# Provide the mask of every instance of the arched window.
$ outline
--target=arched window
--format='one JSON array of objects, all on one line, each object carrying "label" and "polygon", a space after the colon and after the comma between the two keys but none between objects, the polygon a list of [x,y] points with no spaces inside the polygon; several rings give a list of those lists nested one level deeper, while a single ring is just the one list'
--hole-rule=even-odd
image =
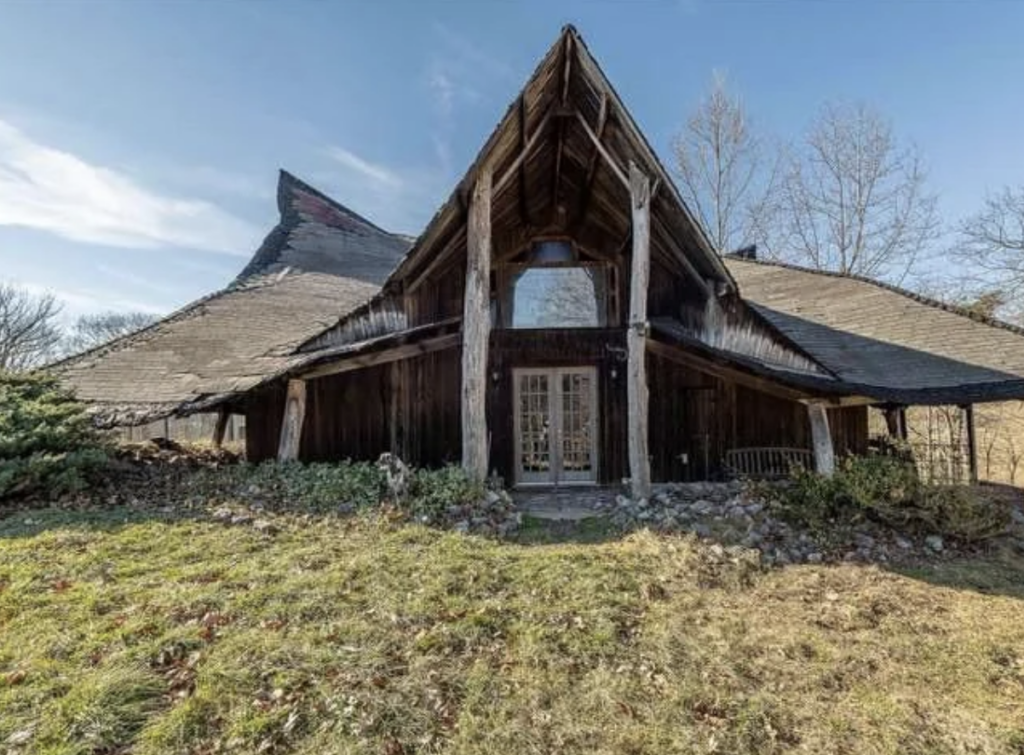
[{"label": "arched window", "polygon": [[535,242],[523,263],[511,265],[503,298],[502,314],[503,326],[511,328],[566,328],[603,327],[607,321],[608,274],[606,266],[599,263],[581,262],[571,242],[559,239],[546,239]]}]

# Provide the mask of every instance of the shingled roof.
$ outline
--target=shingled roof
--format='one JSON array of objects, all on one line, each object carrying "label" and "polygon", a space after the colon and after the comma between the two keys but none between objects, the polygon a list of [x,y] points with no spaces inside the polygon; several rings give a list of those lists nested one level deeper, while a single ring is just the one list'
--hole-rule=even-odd
[{"label": "shingled roof", "polygon": [[964,311],[867,278],[816,271],[785,264],[725,256],[727,266],[737,282],[742,298],[779,330],[830,371],[852,391],[887,401],[908,404],[956,404],[1024,398],[1024,330],[992,319],[975,317]]},{"label": "shingled roof", "polygon": [[145,329],[53,366],[80,398],[93,406],[101,422],[112,424],[137,424],[174,413],[185,413],[249,389],[288,370],[299,358],[291,355],[296,347],[369,300],[409,247],[408,239],[386,232],[283,170],[278,185],[280,220],[239,276],[227,288],[197,301]]}]

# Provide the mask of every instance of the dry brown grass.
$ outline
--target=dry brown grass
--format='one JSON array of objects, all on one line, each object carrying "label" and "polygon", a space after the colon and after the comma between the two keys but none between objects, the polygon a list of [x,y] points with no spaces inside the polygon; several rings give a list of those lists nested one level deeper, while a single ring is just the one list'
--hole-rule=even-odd
[{"label": "dry brown grass", "polygon": [[913,574],[896,574],[871,566],[799,567],[763,573],[749,558],[717,552],[688,538],[641,533],[617,540],[594,530],[592,543],[555,542],[503,543],[375,520],[273,516],[274,536],[211,521],[117,510],[98,513],[34,512],[0,520],[0,744],[15,753],[430,753],[894,753],[1024,753],[1024,563],[1016,556],[924,567]]}]

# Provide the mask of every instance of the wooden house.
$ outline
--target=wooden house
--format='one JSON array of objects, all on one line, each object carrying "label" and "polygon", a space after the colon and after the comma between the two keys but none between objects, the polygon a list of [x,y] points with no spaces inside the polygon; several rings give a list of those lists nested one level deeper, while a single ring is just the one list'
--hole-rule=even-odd
[{"label": "wooden house", "polygon": [[372,459],[387,450],[414,464],[460,463],[476,478],[495,474],[514,485],[594,485],[629,480],[634,494],[646,495],[652,480],[697,480],[718,477],[731,459],[781,448],[805,453],[827,474],[837,454],[867,450],[869,405],[885,408],[898,435],[901,407],[911,404],[956,404],[1024,397],[1024,333],[868,280],[825,274],[718,253],[681,199],[669,175],[576,31],[565,28],[423,233],[414,240],[388,233],[285,172],[277,193],[282,219],[233,285],[140,332],[58,365],[65,378],[108,424],[140,423],[160,416],[210,412],[245,415],[247,457],[313,460]]}]

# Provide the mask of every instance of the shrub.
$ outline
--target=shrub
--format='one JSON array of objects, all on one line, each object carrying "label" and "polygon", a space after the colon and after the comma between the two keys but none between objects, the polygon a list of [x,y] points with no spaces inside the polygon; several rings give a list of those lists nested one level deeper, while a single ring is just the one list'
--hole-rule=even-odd
[{"label": "shrub", "polygon": [[415,513],[430,516],[443,513],[447,507],[469,504],[479,500],[484,494],[484,486],[471,481],[459,466],[446,466],[438,469],[420,469],[415,472],[410,488],[408,506]]},{"label": "shrub", "polygon": [[93,425],[83,406],[51,376],[37,373],[29,374],[0,373],[0,499],[36,495],[56,496],[85,489],[91,476],[107,461],[106,439]]},{"label": "shrub", "polygon": [[851,456],[842,460],[835,474],[828,478],[801,470],[795,471],[781,492],[777,504],[783,516],[815,530],[851,524],[867,518],[900,530],[922,533],[935,533],[967,541],[974,541],[1003,532],[1009,522],[1009,508],[1003,503],[983,497],[973,488],[929,485],[920,481],[913,463],[898,457],[886,455]]},{"label": "shrub", "polygon": [[379,502],[383,483],[383,475],[373,463],[344,461],[337,463],[281,463],[270,461],[258,465],[244,464],[217,469],[205,470],[194,482],[202,494],[225,495],[246,499],[256,498],[273,508],[289,508],[319,511],[334,509],[340,506],[359,508],[375,505]]}]

